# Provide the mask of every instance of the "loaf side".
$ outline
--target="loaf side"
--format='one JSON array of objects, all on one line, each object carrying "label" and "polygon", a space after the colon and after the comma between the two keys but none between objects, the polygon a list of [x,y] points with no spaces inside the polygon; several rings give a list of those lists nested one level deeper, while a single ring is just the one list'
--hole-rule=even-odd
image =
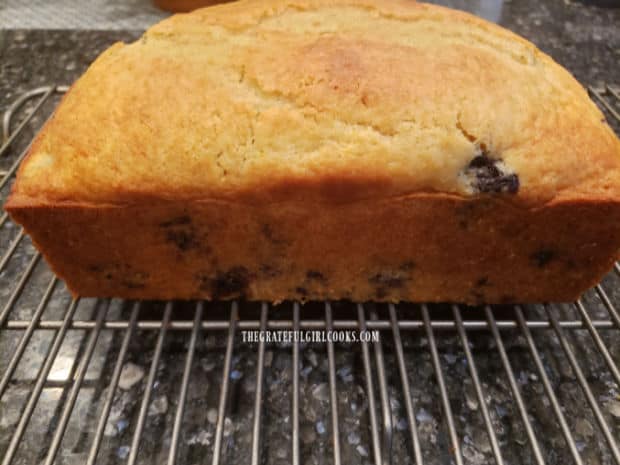
[{"label": "loaf side", "polygon": [[442,194],[417,194],[395,198],[339,204],[288,201],[260,206],[216,201],[167,202],[140,206],[73,204],[17,208],[11,214],[26,227],[46,259],[75,295],[140,299],[221,299],[240,298],[277,302],[288,299],[315,300],[466,302],[471,304],[558,301],[571,301],[597,282],[612,267],[620,245],[620,203],[554,202],[539,208],[520,208],[498,199],[468,200]]}]

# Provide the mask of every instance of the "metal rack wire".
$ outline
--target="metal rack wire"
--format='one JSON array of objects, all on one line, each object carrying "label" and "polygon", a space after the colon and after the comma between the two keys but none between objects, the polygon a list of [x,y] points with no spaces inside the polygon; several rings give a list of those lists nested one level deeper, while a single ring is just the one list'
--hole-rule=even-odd
[{"label": "metal rack wire", "polygon": [[[620,351],[620,316],[618,312],[620,265],[601,283],[574,304],[465,309],[459,306],[391,305],[324,303],[302,308],[295,302],[277,308],[264,303],[257,307],[241,302],[184,304],[168,302],[154,312],[149,308],[158,304],[84,300],[70,298],[57,278],[48,270],[22,230],[14,226],[4,212],[0,218],[0,281],[6,292],[0,294],[0,402],[4,402],[9,390],[20,388],[25,393],[13,421],[0,422],[0,451],[3,465],[18,463],[150,463],[142,446],[153,419],[151,412],[155,392],[175,393],[170,429],[156,437],[164,446],[158,462],[187,463],[189,402],[196,385],[196,364],[205,338],[226,335],[210,349],[221,348],[221,375],[216,377],[217,397],[212,436],[201,462],[209,455],[211,464],[232,463],[226,431],[237,362],[247,357],[253,366],[251,408],[245,413],[251,438],[241,455],[253,465],[268,463],[353,463],[343,429],[349,428],[340,395],[352,386],[340,380],[339,368],[342,352],[354,351],[360,362],[356,370],[367,406],[361,430],[369,445],[368,454],[360,453],[355,463],[515,463],[620,463],[618,432],[620,373],[617,362]],[[240,344],[240,331],[264,330],[379,330],[382,338],[346,347],[331,341],[319,344],[326,354],[326,403],[329,407],[328,428],[320,428],[318,441],[327,444],[317,456],[302,439],[307,390],[301,388],[307,375],[301,368],[310,346],[296,341],[278,346],[287,360],[287,397],[286,436],[289,449],[278,462],[271,452],[272,425],[280,420],[265,408],[271,387],[266,359],[269,346],[263,339],[255,347]],[[29,145],[30,137],[53,108],[55,98],[68,90],[64,85],[37,88],[19,97],[4,113],[0,159],[7,164],[0,181],[3,196]],[[127,362],[140,352],[149,352],[148,369],[131,415],[130,444],[114,456],[107,433]],[[83,390],[103,383],[97,403],[90,408],[91,429],[85,444],[69,447],[64,444]],[[52,388],[62,391],[39,445],[25,441],[44,393]],[[620,123],[620,91],[614,86],[588,89],[610,118]],[[161,386],[161,366],[169,367],[167,343],[175,338],[183,346],[176,378]],[[51,375],[72,333],[79,333],[76,348],[61,379]],[[35,369],[19,371],[36,335],[48,335]],[[504,423],[494,396],[501,392],[490,385],[497,379],[503,381],[511,415]],[[105,346],[114,350],[103,355],[105,367],[94,380],[89,375],[106,334],[113,338]],[[429,431],[423,405],[435,405],[439,421]],[[502,423],[523,433],[519,449],[502,431]],[[432,367],[432,379],[424,379],[415,359]],[[542,413],[532,411],[532,404],[540,398],[547,399]],[[538,390],[531,391],[521,373],[528,371]],[[476,429],[486,434],[487,447],[480,447],[480,435],[472,442]],[[449,365],[456,352],[461,359],[460,369]],[[576,386],[567,399],[559,387]],[[0,403],[0,418],[9,416],[7,407]],[[562,442],[546,439],[555,429]],[[67,461],[76,450],[80,453],[78,462]],[[355,447],[361,445],[358,437],[348,436]],[[471,386],[470,398],[457,400]],[[591,439],[584,453],[583,435]],[[403,417],[399,420],[394,412],[396,403]],[[582,419],[592,420],[584,431]]]}]

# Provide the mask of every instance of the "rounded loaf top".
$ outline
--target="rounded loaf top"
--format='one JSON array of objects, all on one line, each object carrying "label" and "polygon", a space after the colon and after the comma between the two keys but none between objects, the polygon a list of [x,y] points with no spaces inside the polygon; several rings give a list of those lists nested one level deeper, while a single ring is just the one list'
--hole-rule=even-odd
[{"label": "rounded loaf top", "polygon": [[466,13],[406,0],[246,0],[174,16],[150,28],[140,40],[128,45],[116,44],[102,54],[66,95],[52,119],[40,133],[19,172],[11,202],[77,202],[121,204],[151,199],[218,199],[243,202],[274,202],[294,199],[344,202],[421,193],[441,193],[464,197],[491,195],[530,205],[561,199],[618,199],[620,195],[620,143],[582,87],[567,72],[530,43],[508,31]]}]

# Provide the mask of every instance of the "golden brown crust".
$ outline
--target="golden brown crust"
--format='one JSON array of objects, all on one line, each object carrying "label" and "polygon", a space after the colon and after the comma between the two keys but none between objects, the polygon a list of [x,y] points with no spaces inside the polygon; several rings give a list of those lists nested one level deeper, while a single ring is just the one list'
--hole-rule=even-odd
[{"label": "golden brown crust", "polygon": [[445,195],[412,195],[396,198],[333,205],[309,203],[302,208],[295,202],[254,206],[216,201],[171,202],[139,206],[61,205],[57,207],[14,207],[9,211],[16,220],[24,224],[47,259],[73,292],[80,295],[151,299],[240,297],[273,301],[288,299],[341,299],[389,301],[443,301],[500,303],[572,300],[593,284],[612,266],[620,241],[620,203],[554,202],[538,209],[524,209],[494,198],[467,200]]},{"label": "golden brown crust", "polygon": [[338,193],[341,202],[419,192],[476,195],[460,175],[483,145],[491,158],[500,159],[519,180],[519,191],[510,201],[537,206],[554,199],[618,199],[620,195],[620,143],[580,85],[564,70],[528,42],[503,29],[465,13],[409,1],[349,0],[247,0],[175,16],[151,28],[142,39],[130,45],[116,44],[103,54],[74,86],[36,142],[21,169],[13,197],[26,196],[41,202],[80,201],[127,204],[154,198],[170,200],[216,198],[236,202],[278,202],[296,195],[299,199],[324,198],[325,185],[341,184]]}]

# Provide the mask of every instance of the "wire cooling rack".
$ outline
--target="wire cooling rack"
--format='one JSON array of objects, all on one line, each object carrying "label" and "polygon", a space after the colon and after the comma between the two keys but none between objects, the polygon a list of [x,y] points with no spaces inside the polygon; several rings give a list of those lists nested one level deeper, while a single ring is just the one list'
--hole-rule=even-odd
[{"label": "wire cooling rack", "polygon": [[[620,373],[617,362],[620,356],[620,266],[576,303],[475,308],[452,305],[382,305],[339,302],[277,305],[240,302],[135,302],[72,298],[43,262],[25,234],[3,212],[0,221],[0,464],[51,463],[153,463],[350,464],[446,464],[451,463],[620,464],[618,441],[620,413]],[[0,187],[3,199],[32,138],[68,87],[48,85],[23,94],[4,112]],[[355,335],[380,335],[361,342],[297,341],[247,343],[245,336],[252,331],[348,331]],[[620,93],[615,86],[588,89],[616,129],[619,122]]]}]

